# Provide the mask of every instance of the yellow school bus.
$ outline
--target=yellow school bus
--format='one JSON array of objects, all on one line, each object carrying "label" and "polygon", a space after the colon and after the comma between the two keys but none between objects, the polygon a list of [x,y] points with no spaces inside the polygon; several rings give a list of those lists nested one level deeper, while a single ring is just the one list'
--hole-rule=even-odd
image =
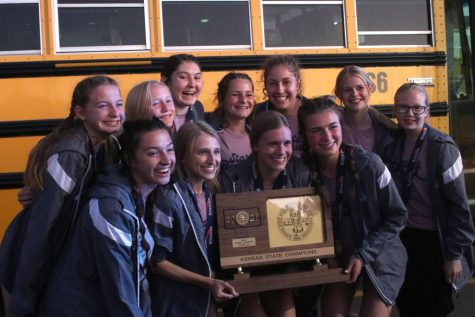
[{"label": "yellow school bus", "polygon": [[[8,223],[21,208],[15,197],[22,184],[22,175],[28,154],[33,145],[67,115],[72,89],[85,75],[108,74],[119,81],[124,99],[129,89],[140,81],[160,78],[161,67],[168,56],[179,53],[196,55],[202,64],[204,87],[200,98],[207,111],[213,111],[217,83],[224,74],[230,71],[247,72],[255,82],[257,101],[264,100],[260,68],[263,60],[271,54],[292,54],[300,61],[303,75],[303,94],[308,97],[331,94],[337,73],[344,65],[357,64],[369,71],[378,89],[370,102],[389,116],[394,92],[403,82],[418,82],[427,87],[432,103],[430,124],[472,145],[473,111],[468,105],[473,99],[471,80],[467,73],[466,52],[470,18],[467,0],[235,0],[0,0],[0,239]],[[475,161],[473,155],[466,158],[468,163]],[[460,107],[452,106],[453,101],[460,101]],[[475,163],[467,167],[468,174]]]}]

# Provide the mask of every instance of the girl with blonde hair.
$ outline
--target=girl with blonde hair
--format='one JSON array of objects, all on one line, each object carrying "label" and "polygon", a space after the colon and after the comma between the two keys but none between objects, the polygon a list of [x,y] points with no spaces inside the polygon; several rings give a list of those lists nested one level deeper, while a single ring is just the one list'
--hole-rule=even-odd
[{"label": "girl with blonde hair", "polygon": [[125,106],[126,108],[125,112],[127,120],[131,121],[156,118],[163,122],[173,133],[175,130],[174,122],[175,114],[175,108],[173,99],[169,88],[162,82],[154,80],[149,80],[140,83],[133,87],[129,92],[127,97]]},{"label": "girl with blonde hair", "polygon": [[216,191],[217,176],[220,165],[220,152],[219,141],[214,129],[202,121],[184,123],[175,136],[176,170],[176,178],[165,186],[159,186],[155,194],[153,212],[149,221],[149,226],[156,245],[152,259],[153,272],[151,288],[153,316],[157,317],[190,316],[204,317],[216,315],[215,301],[230,300],[238,295],[229,283],[213,278],[213,272],[216,268],[218,259],[217,249],[215,209],[213,203],[213,195]]},{"label": "girl with blonde hair", "polygon": [[336,81],[334,91],[335,94],[341,102],[343,107],[343,114],[341,124],[343,135],[343,142],[347,144],[360,144],[367,150],[375,152],[380,156],[384,151],[393,141],[395,132],[397,128],[395,124],[387,117],[368,104],[371,96],[377,89],[366,71],[360,67],[354,65],[350,65],[343,68],[338,75]]}]

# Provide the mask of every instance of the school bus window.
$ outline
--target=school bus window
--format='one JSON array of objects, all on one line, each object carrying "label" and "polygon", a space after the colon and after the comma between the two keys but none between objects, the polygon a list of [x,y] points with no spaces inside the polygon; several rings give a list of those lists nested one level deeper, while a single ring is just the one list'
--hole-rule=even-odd
[{"label": "school bus window", "polygon": [[402,0],[398,1],[388,0],[356,0],[357,19],[358,29],[358,44],[361,46],[423,46],[433,46],[433,41],[431,11],[431,0]]},{"label": "school bus window", "polygon": [[345,47],[343,16],[343,1],[262,1],[264,24],[265,48],[304,47]]},{"label": "school bus window", "polygon": [[160,2],[162,6],[164,45],[164,49],[170,51],[182,49],[251,49],[251,36],[249,0],[190,1],[170,0]]},{"label": "school bus window", "polygon": [[41,50],[39,12],[39,1],[35,0],[27,1],[2,1],[0,4],[0,55],[15,54],[40,54]]},{"label": "school bus window", "polygon": [[62,52],[99,51],[132,50],[144,50],[149,49],[149,30],[148,19],[144,19],[148,14],[148,1],[140,0],[57,0],[57,40],[57,51]]}]

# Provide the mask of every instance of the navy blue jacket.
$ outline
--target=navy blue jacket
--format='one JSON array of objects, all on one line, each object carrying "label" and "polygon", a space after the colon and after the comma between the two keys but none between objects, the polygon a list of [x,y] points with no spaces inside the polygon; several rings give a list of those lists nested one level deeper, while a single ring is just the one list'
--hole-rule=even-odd
[{"label": "navy blue jacket", "polygon": [[198,99],[193,105],[191,105],[185,117],[186,122],[190,121],[205,120],[205,115],[204,108],[202,104]]},{"label": "navy blue jacket", "polygon": [[[427,157],[423,159],[427,160],[427,181],[430,191],[432,206],[435,215],[438,234],[444,258],[448,260],[461,259],[463,277],[453,283],[454,290],[458,290],[466,284],[472,276],[474,268],[474,262],[472,245],[475,240],[475,231],[467,198],[463,170],[462,159],[457,146],[451,137],[429,126],[428,134],[425,141],[428,145]],[[395,167],[400,156],[401,143],[403,139],[402,132],[394,148],[385,154],[390,165]],[[399,174],[395,173],[395,178]]]},{"label": "navy blue jacket", "polygon": [[[345,171],[345,180],[346,198],[348,202],[357,240],[362,240],[361,244],[354,253],[363,261],[364,269],[382,300],[388,305],[393,305],[403,283],[407,257],[407,253],[398,235],[407,223],[407,211],[389,171],[377,154],[364,150],[360,145],[347,145],[352,168]],[[316,162],[307,158],[307,162],[312,165]],[[315,166],[310,166],[313,171]]]},{"label": "navy blue jacket", "polygon": [[[149,291],[146,276],[147,264],[153,249],[153,240],[147,229],[142,236],[139,229],[139,222],[144,220],[137,218],[135,205],[128,176],[121,170],[121,166],[112,166],[97,175],[88,193],[88,202],[82,209],[70,240],[64,249],[63,253],[54,270],[40,306],[40,316],[76,317],[117,317],[121,316],[136,317],[151,316]],[[146,239],[150,247],[147,255],[141,246],[141,239]]]},{"label": "navy blue jacket", "polygon": [[[252,192],[256,190],[252,171],[252,163],[255,159],[255,155],[252,155],[244,161],[242,161],[235,165],[228,166],[220,175],[220,182],[223,192],[227,193],[242,192]],[[287,174],[287,183],[286,188],[298,188],[310,186],[309,169],[303,162],[301,159],[292,156],[286,166]]]},{"label": "navy blue jacket", "polygon": [[81,125],[69,132],[54,145],[53,154],[47,159],[47,167],[43,175],[43,190],[36,193],[31,205],[20,212],[15,218],[6,231],[0,250],[0,282],[11,295],[11,302],[10,309],[17,317],[36,313],[39,298],[47,283],[50,275],[59,256],[82,204],[85,191],[95,171],[95,156],[85,130]]},{"label": "navy blue jacket", "polygon": [[[196,203],[188,190],[184,181],[180,180],[164,186],[159,186],[155,193],[153,213],[153,221],[148,225],[156,245],[152,258],[152,265],[166,259],[176,265],[188,270],[211,278],[211,266],[208,259],[204,237],[204,229],[202,220],[196,207]],[[177,281],[158,274],[152,274],[151,281],[152,310],[154,317],[180,317],[185,316],[204,317],[208,315],[209,304],[211,299],[211,294],[209,290],[192,284]]]},{"label": "navy blue jacket", "polygon": [[397,133],[397,126],[387,117],[374,108],[370,107],[368,112],[373,122],[375,133],[375,137],[373,149],[373,152],[380,156],[384,153],[386,149],[394,144]]}]

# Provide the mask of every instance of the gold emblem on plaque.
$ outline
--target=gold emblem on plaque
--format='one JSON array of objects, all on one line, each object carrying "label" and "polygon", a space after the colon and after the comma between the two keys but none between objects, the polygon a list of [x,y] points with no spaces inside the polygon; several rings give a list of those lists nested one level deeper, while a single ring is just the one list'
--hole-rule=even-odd
[{"label": "gold emblem on plaque", "polygon": [[307,206],[301,201],[300,201],[295,204],[295,203],[286,204],[284,208],[281,208],[277,218],[277,225],[279,230],[283,236],[289,240],[294,241],[299,241],[305,238],[312,230],[314,223],[313,219],[312,214]]},{"label": "gold emblem on plaque", "polygon": [[266,201],[267,211],[267,221],[269,237],[269,245],[271,248],[278,247],[298,246],[315,243],[319,243],[323,242],[323,223],[320,197],[316,195],[305,196],[281,198],[271,198]]},{"label": "gold emblem on plaque", "polygon": [[249,222],[250,217],[248,212],[244,210],[240,210],[242,211],[238,211],[235,216],[235,221],[237,225],[243,226],[247,225]]}]

